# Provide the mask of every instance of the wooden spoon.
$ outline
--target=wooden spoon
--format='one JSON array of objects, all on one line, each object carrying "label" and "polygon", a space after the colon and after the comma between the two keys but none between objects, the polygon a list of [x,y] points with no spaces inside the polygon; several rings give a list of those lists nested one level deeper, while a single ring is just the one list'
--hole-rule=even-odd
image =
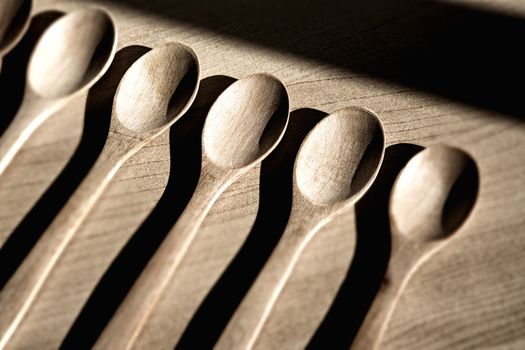
[{"label": "wooden spoon", "polygon": [[167,236],[134,285],[95,345],[95,349],[129,349],[132,345],[188,249],[202,221],[215,201],[224,190],[239,177],[260,162],[275,148],[282,138],[289,119],[289,103],[286,89],[280,81],[268,74],[257,74],[237,81],[225,90],[218,98],[211,108],[205,122],[202,138],[203,152],[200,178],[193,196],[173,228]]},{"label": "wooden spoon", "polygon": [[359,198],[368,190],[378,173],[384,154],[384,135],[381,123],[377,116],[370,111],[356,107],[349,107],[330,115],[321,120],[308,135],[301,146],[294,167],[293,198],[290,217],[283,235],[273,253],[233,316],[216,345],[216,349],[251,349],[255,342],[293,269],[306,245],[319,229],[336,215],[350,209]]},{"label": "wooden spoon", "polygon": [[154,49],[143,56],[130,67],[121,80],[114,99],[112,116],[108,138],[100,156],[82,183],[49,227],[0,293],[0,349],[4,348],[23,318],[42,287],[46,279],[78,229],[119,168],[129,157],[172,125],[189,107],[195,98],[199,83],[199,65],[197,57],[191,48],[178,43],[170,43],[164,46]]},{"label": "wooden spoon", "polygon": [[116,33],[113,21],[108,13],[100,9],[89,8],[75,11],[58,19],[47,29],[39,40],[30,58],[23,100],[17,115],[0,139],[0,174],[2,174],[17,152],[34,131],[51,115],[62,107],[72,99],[88,89],[104,74],[109,67],[114,55],[116,46]]},{"label": "wooden spoon", "polygon": [[2,57],[8,52],[19,42],[28,28],[32,4],[32,0],[2,0],[0,3],[0,72],[2,67]]},{"label": "wooden spoon", "polygon": [[451,241],[451,235],[456,232],[468,216],[476,200],[478,189],[478,172],[474,160],[462,150],[444,145],[430,147],[420,152],[409,161],[396,180],[390,197],[389,210],[392,241],[391,256],[384,281],[352,345],[352,349],[377,349],[400,296],[415,271],[427,260]]}]

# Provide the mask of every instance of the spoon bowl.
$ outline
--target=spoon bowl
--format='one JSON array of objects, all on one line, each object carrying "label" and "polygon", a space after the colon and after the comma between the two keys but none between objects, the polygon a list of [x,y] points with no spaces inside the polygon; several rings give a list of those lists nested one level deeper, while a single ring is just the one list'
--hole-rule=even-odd
[{"label": "spoon bowl", "polygon": [[472,157],[465,152],[457,148],[443,145],[438,145],[423,150],[412,159],[400,173],[394,185],[390,199],[389,208],[392,230],[411,239],[428,242],[447,237],[458,229],[468,216],[475,202],[478,190],[478,173],[476,165]]},{"label": "spoon bowl", "polygon": [[247,166],[263,158],[273,149],[283,136],[288,120],[288,101],[286,89],[280,81],[268,74],[256,74],[235,82],[222,93],[212,106],[205,121],[202,139],[204,152],[213,163],[225,168],[239,168]]},{"label": "spoon bowl", "polygon": [[199,84],[199,66],[197,54],[189,47],[180,43],[169,43],[152,51],[135,62],[128,70],[120,82],[114,101],[114,113],[120,124],[124,127],[135,132],[147,132],[173,124],[188,109],[196,96]]},{"label": "spoon bowl", "polygon": [[2,0],[0,3],[0,59],[18,43],[23,36],[29,26],[31,9],[32,7],[32,0]]},{"label": "spoon bowl", "polygon": [[33,91],[40,96],[48,98],[59,98],[89,87],[100,77],[101,73],[106,71],[114,54],[116,42],[115,38],[116,32],[113,21],[106,11],[96,8],[88,8],[75,11],[57,20],[43,35],[38,42],[31,56],[28,69],[28,82]]},{"label": "spoon bowl", "polygon": [[384,155],[384,135],[381,123],[376,115],[370,111],[359,107],[352,107],[343,109],[324,118],[309,134],[300,148],[295,165],[295,173],[296,185],[301,194],[314,204],[326,205],[353,199],[360,196],[374,180],[377,174]]}]

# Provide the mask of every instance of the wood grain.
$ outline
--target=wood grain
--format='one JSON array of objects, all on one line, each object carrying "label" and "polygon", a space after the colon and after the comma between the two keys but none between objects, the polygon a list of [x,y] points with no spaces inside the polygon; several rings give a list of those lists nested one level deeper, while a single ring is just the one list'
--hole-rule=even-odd
[{"label": "wood grain", "polygon": [[[135,44],[151,47],[167,41],[181,41],[193,47],[200,57],[203,77],[225,75],[238,78],[261,71],[267,71],[282,80],[288,88],[292,109],[308,106],[329,113],[350,105],[364,106],[378,113],[384,125],[387,144],[407,142],[425,145],[447,143],[467,150],[477,162],[480,172],[480,189],[478,202],[460,237],[422,266],[410,282],[395,311],[382,343],[385,349],[523,348],[525,315],[523,236],[525,187],[525,130],[522,117],[437,95],[427,90],[336,65],[332,63],[287,52],[236,37],[231,34],[153,13],[139,11],[122,4],[107,2],[106,6],[114,16],[120,36],[119,47]],[[136,154],[123,166],[60,260],[11,344],[13,349],[55,349],[60,346],[99,281],[127,242],[152,211],[165,189],[170,171],[169,135],[164,135]],[[173,348],[182,337],[188,338],[191,330],[186,328],[197,310],[230,262],[236,263],[236,255],[249,235],[258,211],[260,179],[267,174],[256,167],[226,190],[209,212],[177,273],[177,279],[171,281],[137,340],[136,349]],[[306,248],[260,334],[254,348],[302,348],[308,343],[328,311],[351,264],[357,236],[376,234],[372,232],[356,232],[354,213],[347,213],[324,227]],[[79,98],[39,127],[3,175],[0,184],[0,243],[7,244],[11,234],[74,154],[82,133],[85,99]],[[469,1],[469,6],[488,8],[498,15],[513,14],[521,20],[525,11],[522,1]],[[315,40],[305,42],[309,47],[336,50],[342,47],[330,31],[345,28],[340,23]],[[78,2],[68,1],[55,5],[55,0],[44,0],[35,4],[35,12],[51,8],[70,10],[78,7]],[[364,57],[372,55],[373,47],[360,47],[359,54]],[[223,28],[229,28],[235,16],[221,17]],[[272,25],[264,28],[270,38],[280,35]],[[166,3],[166,10],[180,11],[176,3]],[[344,333],[337,333],[331,341],[346,340]],[[410,21],[425,21],[420,14],[414,13]],[[96,118],[109,118],[108,114],[100,113]],[[31,173],[30,179],[19,174]]]}]

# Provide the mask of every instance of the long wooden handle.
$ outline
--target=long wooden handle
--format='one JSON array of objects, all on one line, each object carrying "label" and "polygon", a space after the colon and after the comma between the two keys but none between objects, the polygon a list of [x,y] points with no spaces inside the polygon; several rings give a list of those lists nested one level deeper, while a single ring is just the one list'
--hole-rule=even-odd
[{"label": "long wooden handle", "polygon": [[229,183],[223,179],[212,178],[204,168],[192,198],[172,229],[168,234],[137,280],[97,341],[94,348],[99,349],[118,350],[131,348],[152,311],[183,258],[195,237],[200,225],[213,204]]},{"label": "long wooden handle", "polygon": [[5,131],[0,138],[0,176],[11,162],[18,151],[33,133],[52,113],[58,109],[62,101],[55,101],[51,102],[47,100],[42,100],[30,98],[24,100],[17,114],[9,126]]},{"label": "long wooden handle", "polygon": [[378,348],[400,297],[409,281],[417,269],[437,251],[443,246],[445,242],[417,244],[402,236],[397,234],[393,234],[392,239],[392,253],[387,270],[382,284],[351,346],[351,350],[373,350]]},{"label": "long wooden handle", "polygon": [[280,241],[262,270],[230,320],[214,349],[251,349],[260,333],[289,277],[308,241],[307,237],[312,235],[312,227],[304,223],[304,217],[292,214]]},{"label": "long wooden handle", "polygon": [[0,349],[4,349],[26,314],[53,268],[80,226],[116,172],[121,163],[109,160],[105,157],[101,156],[82,183],[57,216],[0,293]]}]

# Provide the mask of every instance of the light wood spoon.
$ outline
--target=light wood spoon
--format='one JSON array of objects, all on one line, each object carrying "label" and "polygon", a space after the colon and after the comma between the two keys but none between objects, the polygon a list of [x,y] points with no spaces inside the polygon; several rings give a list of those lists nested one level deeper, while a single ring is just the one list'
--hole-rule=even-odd
[{"label": "light wood spoon", "polygon": [[8,128],[0,139],[0,174],[2,174],[17,152],[31,135],[48,117],[61,108],[72,99],[88,89],[104,74],[109,67],[114,56],[116,45],[116,33],[113,21],[106,11],[94,8],[89,8],[76,11],[62,17],[54,22],[44,33],[37,43],[29,61],[25,92],[19,111]]},{"label": "light wood spoon", "polygon": [[181,116],[185,113],[195,98],[199,83],[199,65],[197,56],[191,48],[178,43],[170,43],[152,50],[133,63],[121,80],[114,99],[109,134],[101,154],[84,180],[11,278],[0,293],[0,349],[4,348],[27,312],[50,273],[78,229],[121,165],[133,154],[167,129]]},{"label": "light wood spoon", "polygon": [[456,232],[468,216],[476,200],[478,189],[478,172],[474,160],[462,150],[444,145],[437,145],[425,149],[411,159],[397,177],[390,196],[389,209],[391,236],[391,255],[384,281],[352,345],[352,349],[368,350],[378,348],[390,319],[401,294],[415,271],[427,260],[451,241],[452,234]]},{"label": "light wood spoon", "polygon": [[202,221],[215,201],[226,188],[243,174],[260,162],[274,149],[283,137],[289,118],[289,103],[286,89],[280,81],[268,74],[256,74],[237,81],[228,87],[218,98],[211,108],[206,119],[202,136],[202,164],[200,177],[193,196],[173,228],[168,234],[132,288],[95,345],[95,349],[130,349],[151,312],[189,247]]},{"label": "light wood spoon", "polygon": [[2,0],[0,3],[0,72],[2,67],[2,59],[21,39],[29,26],[31,9],[32,5],[32,0]]},{"label": "light wood spoon", "polygon": [[359,198],[368,190],[378,173],[384,154],[384,132],[380,121],[376,115],[369,111],[358,107],[349,107],[330,115],[321,120],[308,135],[301,146],[294,165],[293,195],[291,214],[286,228],[276,248],[234,314],[216,345],[216,349],[251,349],[253,346],[294,267],[307,244],[319,229],[336,215],[350,209]]}]

